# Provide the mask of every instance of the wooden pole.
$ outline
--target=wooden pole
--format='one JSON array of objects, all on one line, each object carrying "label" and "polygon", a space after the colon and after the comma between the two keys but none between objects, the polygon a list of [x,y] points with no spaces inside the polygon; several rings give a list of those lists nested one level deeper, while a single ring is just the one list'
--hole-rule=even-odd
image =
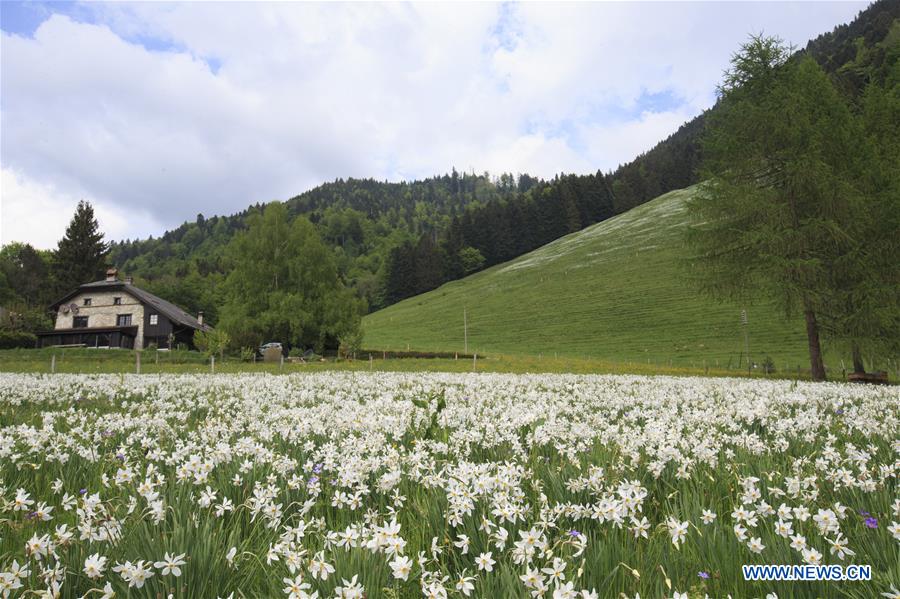
[{"label": "wooden pole", "polygon": [[468,349],[467,328],[467,311],[464,306],[464,353],[468,353]]},{"label": "wooden pole", "polygon": [[136,350],[135,354],[136,362],[135,367],[136,371],[136,375],[141,373],[141,352]]},{"label": "wooden pole", "polygon": [[280,371],[283,372],[284,366],[284,358],[283,354],[281,354],[280,359]]},{"label": "wooden pole", "polygon": [[473,356],[473,371],[475,371],[477,367],[477,353],[474,353]]},{"label": "wooden pole", "polygon": [[56,356],[54,353],[51,358],[51,373],[55,373],[56,371]]},{"label": "wooden pole", "polygon": [[215,355],[211,356],[210,366],[211,370],[211,374],[215,372]]},{"label": "wooden pole", "polygon": [[373,370],[373,358],[371,353],[369,353],[369,359],[370,371]]}]

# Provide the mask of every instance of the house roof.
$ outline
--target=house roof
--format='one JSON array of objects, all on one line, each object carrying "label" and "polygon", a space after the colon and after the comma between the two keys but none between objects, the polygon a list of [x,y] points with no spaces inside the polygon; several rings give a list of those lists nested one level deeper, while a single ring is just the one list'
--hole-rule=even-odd
[{"label": "house roof", "polygon": [[55,311],[59,306],[78,294],[86,291],[115,290],[120,290],[132,296],[145,305],[149,305],[165,316],[175,324],[201,330],[210,330],[210,325],[202,324],[195,317],[176,305],[135,286],[132,283],[118,280],[112,281],[102,280],[84,284],[50,306]]}]

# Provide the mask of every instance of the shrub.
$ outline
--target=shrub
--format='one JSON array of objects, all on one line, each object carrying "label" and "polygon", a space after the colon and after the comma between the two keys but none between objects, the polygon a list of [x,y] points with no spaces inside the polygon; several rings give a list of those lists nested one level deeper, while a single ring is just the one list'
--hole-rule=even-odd
[{"label": "shrub", "polygon": [[35,348],[37,337],[32,333],[21,331],[16,331],[5,329],[0,329],[0,349],[29,348]]}]

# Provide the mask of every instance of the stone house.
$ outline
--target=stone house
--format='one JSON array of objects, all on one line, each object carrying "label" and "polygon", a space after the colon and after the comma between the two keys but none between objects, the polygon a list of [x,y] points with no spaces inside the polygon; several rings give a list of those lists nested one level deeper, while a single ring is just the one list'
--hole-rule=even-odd
[{"label": "stone house", "polygon": [[119,281],[117,269],[109,269],[105,280],[85,283],[49,307],[56,315],[54,330],[38,332],[38,347],[66,345],[105,348],[143,349],[152,344],[162,350],[183,344],[191,347],[194,331],[211,329],[203,321],[202,312],[195,317],[173,304],[135,286],[129,277]]}]

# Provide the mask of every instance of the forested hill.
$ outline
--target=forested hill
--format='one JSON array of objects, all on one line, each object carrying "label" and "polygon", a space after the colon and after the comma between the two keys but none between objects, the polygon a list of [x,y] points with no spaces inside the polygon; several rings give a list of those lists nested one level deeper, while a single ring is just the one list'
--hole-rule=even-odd
[{"label": "forested hill", "polygon": [[[374,309],[434,288],[440,284],[518,256],[562,236],[628,210],[670,190],[684,188],[696,182],[704,115],[700,115],[633,161],[607,174],[565,175],[546,182],[527,175],[491,175],[456,172],[419,181],[397,183],[352,179],[326,183],[287,201],[288,213],[307,217],[316,224],[321,236],[335,251],[342,277]],[[223,250],[236,232],[245,228],[248,215],[262,207],[257,204],[234,216],[198,218],[155,239],[117,243],[112,246],[111,260],[155,293],[215,317],[216,306],[221,304],[219,281],[229,269]],[[900,56],[900,0],[878,0],[861,12],[855,20],[811,41],[800,52],[809,53],[830,73],[849,97],[858,97],[869,81],[884,82]]]}]

